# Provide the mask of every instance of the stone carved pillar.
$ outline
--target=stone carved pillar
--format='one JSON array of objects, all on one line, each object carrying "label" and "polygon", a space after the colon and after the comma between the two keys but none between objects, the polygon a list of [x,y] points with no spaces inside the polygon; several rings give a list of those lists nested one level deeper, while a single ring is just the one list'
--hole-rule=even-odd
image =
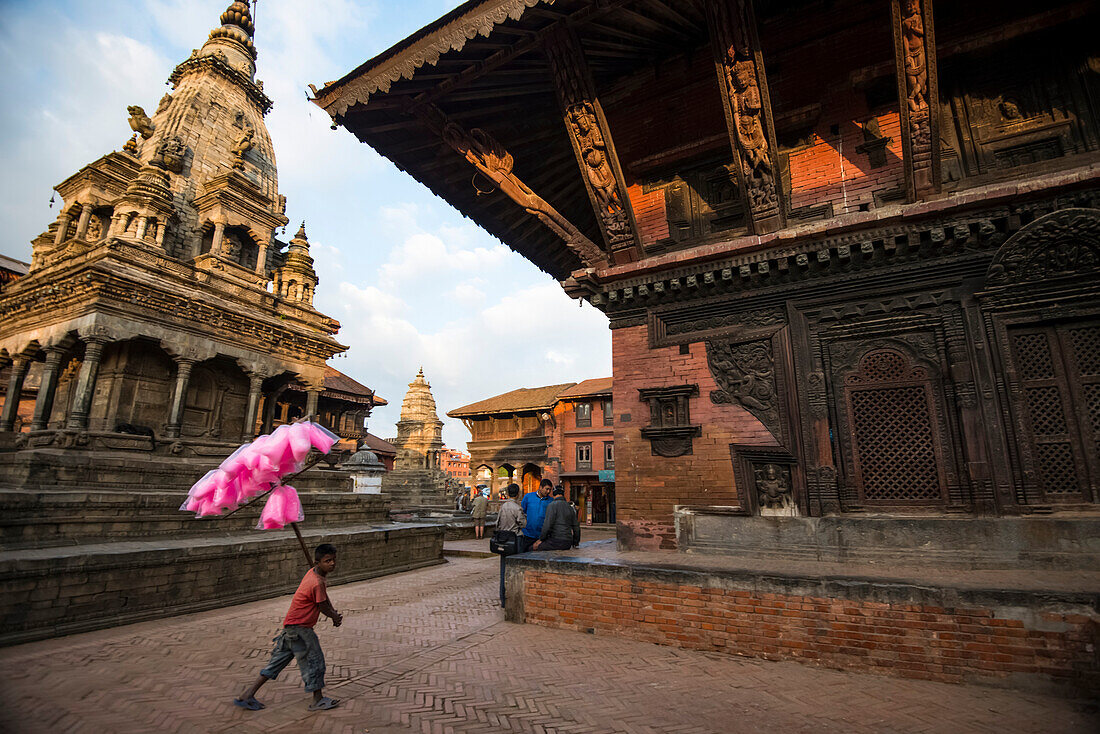
[{"label": "stone carved pillar", "polygon": [[891,0],[897,78],[905,179],[909,201],[940,191],[939,119],[939,105],[934,34],[932,15],[932,0]]},{"label": "stone carved pillar", "polygon": [[22,355],[16,355],[13,359],[12,370],[10,376],[6,397],[0,417],[0,431],[12,431],[17,415],[24,381],[30,365],[30,359]]},{"label": "stone carved pillar", "polygon": [[785,226],[785,214],[770,100],[752,0],[708,0],[707,6],[709,29],[737,177],[753,231],[759,235]]},{"label": "stone carved pillar", "polygon": [[257,417],[261,395],[261,389],[264,375],[254,374],[249,376],[250,384],[249,395],[244,425],[244,432],[242,436],[242,440],[249,441],[255,436],[255,425]]},{"label": "stone carved pillar", "polygon": [[77,230],[75,236],[77,239],[81,239],[85,237],[89,225],[93,210],[92,204],[83,204],[77,226]]},{"label": "stone carved pillar", "polygon": [[319,397],[322,390],[311,387],[307,389],[307,398],[305,411],[306,415],[312,416],[313,420],[317,420],[317,412]]},{"label": "stone carved pillar", "polygon": [[86,340],[86,350],[74,391],[75,397],[66,425],[67,429],[80,430],[87,430],[88,422],[100,363],[104,346],[108,343],[104,337],[91,337]]},{"label": "stone carved pillar", "polygon": [[49,420],[52,410],[60,373],[61,360],[66,351],[63,347],[53,346],[46,349],[46,359],[42,374],[31,426],[31,431],[44,430],[48,428]]},{"label": "stone carved pillar", "polygon": [[159,248],[164,249],[164,242],[166,234],[167,226],[166,222],[158,222],[156,226],[156,243]]},{"label": "stone carved pillar", "polygon": [[567,131],[607,248],[617,262],[630,262],[644,256],[625,183],[606,119],[597,96],[589,68],[578,40],[572,30],[563,28],[549,35],[544,47],[552,72]]},{"label": "stone carved pillar", "polygon": [[137,219],[137,223],[135,231],[135,238],[141,240],[146,240],[146,232],[148,221],[148,217],[145,215],[140,215]]},{"label": "stone carved pillar", "polygon": [[215,228],[210,253],[214,255],[221,255],[224,236],[225,225],[224,221],[215,223]]},{"label": "stone carved pillar", "polygon": [[259,250],[257,258],[256,273],[263,276],[265,272],[266,262],[269,244],[267,243],[261,243],[259,246]]},{"label": "stone carved pillar", "polygon": [[177,374],[167,423],[165,429],[166,438],[179,438],[181,434],[183,415],[190,375],[196,360],[180,358],[175,360],[177,364]]},{"label": "stone carved pillar", "polygon": [[68,213],[62,213],[59,219],[58,227],[55,233],[54,240],[54,245],[60,245],[66,238],[71,220],[71,215]]}]

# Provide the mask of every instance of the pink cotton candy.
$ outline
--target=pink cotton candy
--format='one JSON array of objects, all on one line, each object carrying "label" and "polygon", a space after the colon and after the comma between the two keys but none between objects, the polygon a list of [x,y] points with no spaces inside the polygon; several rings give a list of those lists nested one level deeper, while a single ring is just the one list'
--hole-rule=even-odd
[{"label": "pink cotton candy", "polygon": [[247,469],[251,471],[255,471],[259,464],[260,459],[264,457],[263,449],[271,437],[265,434],[256,438],[248,447],[245,453],[244,464]]},{"label": "pink cotton candy", "polygon": [[220,464],[220,469],[230,475],[234,475],[240,472],[244,467],[244,460],[247,456],[247,450],[250,444],[244,444],[238,448]]},{"label": "pink cotton candy", "polygon": [[333,445],[340,439],[333,433],[319,424],[311,422],[307,424],[309,428],[310,438],[312,446],[322,453],[326,454],[329,453]]},{"label": "pink cotton candy", "polygon": [[297,423],[290,426],[289,437],[290,447],[293,454],[293,458],[296,463],[303,461],[308,454],[312,445],[311,440],[311,435],[310,424],[306,423]]},{"label": "pink cotton candy", "polygon": [[259,526],[264,529],[274,529],[283,527],[286,524],[284,518],[285,498],[285,494],[280,491],[284,487],[277,487],[269,496],[260,517]]},{"label": "pink cotton candy", "polygon": [[300,500],[296,489],[288,484],[277,489],[276,491],[283,490],[285,499],[284,510],[284,518],[286,523],[303,521],[304,517]]},{"label": "pink cotton candy", "polygon": [[282,485],[275,488],[269,496],[261,515],[258,527],[264,529],[274,529],[281,528],[290,523],[302,521],[303,517],[301,504],[296,490],[290,486]]},{"label": "pink cotton candy", "polygon": [[231,481],[227,482],[223,487],[217,487],[212,498],[212,503],[219,509],[217,511],[233,509],[240,503],[241,496],[240,483],[235,476]]},{"label": "pink cotton candy", "polygon": [[240,482],[240,500],[245,501],[263,493],[268,488],[267,484],[256,480],[255,474],[246,474],[241,475]]}]

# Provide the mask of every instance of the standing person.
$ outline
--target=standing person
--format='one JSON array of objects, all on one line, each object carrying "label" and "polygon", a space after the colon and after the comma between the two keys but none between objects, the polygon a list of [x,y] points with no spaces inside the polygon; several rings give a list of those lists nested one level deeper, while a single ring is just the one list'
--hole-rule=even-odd
[{"label": "standing person", "polygon": [[283,629],[273,640],[275,644],[270,661],[250,688],[233,701],[234,705],[251,710],[259,710],[265,706],[254,698],[261,686],[269,680],[274,680],[292,659],[297,659],[300,672],[307,692],[313,692],[313,701],[308,710],[326,710],[335,708],[340,700],[323,696],[326,663],[314,627],[321,613],[331,618],[335,627],[339,627],[343,618],[333,607],[327,595],[326,578],[336,568],[336,548],[328,543],[317,546],[314,553],[315,564],[305,575],[293,596],[291,604],[283,623]]},{"label": "standing person", "polygon": [[481,490],[474,499],[471,508],[471,515],[475,524],[475,535],[476,539],[482,539],[484,534],[484,529],[488,503],[488,488],[479,488]]},{"label": "standing person", "polygon": [[[518,484],[512,483],[507,486],[506,491],[507,498],[502,505],[498,513],[496,532],[513,532],[517,537],[517,551],[521,532],[526,524],[526,517],[517,499],[520,489]],[[505,607],[505,555],[501,554],[500,559],[500,598],[501,606]]]},{"label": "standing person", "polygon": [[526,524],[518,540],[518,552],[523,553],[528,551],[538,539],[542,529],[544,515],[547,507],[551,503],[550,494],[554,484],[548,479],[543,478],[537,491],[524,496],[521,505],[526,517]]},{"label": "standing person", "polygon": [[547,508],[539,539],[532,547],[536,550],[567,550],[578,545],[580,540],[580,527],[576,511],[570,503],[565,500],[563,489],[560,485],[553,490],[553,500]]}]

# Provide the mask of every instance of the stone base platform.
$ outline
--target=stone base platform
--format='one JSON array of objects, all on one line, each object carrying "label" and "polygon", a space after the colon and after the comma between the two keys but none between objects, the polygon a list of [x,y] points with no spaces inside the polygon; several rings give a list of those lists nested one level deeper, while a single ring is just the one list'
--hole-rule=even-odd
[{"label": "stone base platform", "polygon": [[838,563],[747,554],[714,555],[616,550],[614,541],[596,541],[569,552],[534,552],[507,559],[507,620],[620,637],[684,648],[779,660],[793,660],[827,667],[952,682],[975,681],[1022,688],[1070,686],[1093,696],[1100,692],[1100,570],[974,569],[946,568],[930,563]]},{"label": "stone base platform", "polygon": [[1071,513],[1020,517],[992,517],[905,515],[848,515],[840,517],[774,517],[744,516],[733,508],[707,507],[678,507],[675,512],[676,531],[679,550],[691,553],[748,555],[757,558],[774,558],[845,563],[902,563],[954,568],[1100,569],[1100,514]]},{"label": "stone base platform", "polygon": [[[80,545],[0,552],[0,646],[231,605],[293,592],[308,566],[292,531],[245,532]],[[337,546],[340,581],[355,581],[444,562],[441,527],[379,523],[329,528],[313,526],[309,519],[300,526],[308,548],[327,541]]]},{"label": "stone base platform", "polygon": [[[102,439],[117,437],[119,445],[110,444],[93,450],[92,444],[74,447],[29,447],[18,450],[6,450],[0,445],[0,484],[21,489],[40,490],[70,489],[77,490],[110,488],[119,491],[157,491],[186,493],[193,483],[231,454],[240,443],[187,441],[185,450],[173,455],[169,444],[153,442],[151,438],[121,434],[95,434]],[[295,480],[294,487],[303,491],[351,492],[350,473],[337,469],[329,469],[323,462]],[[143,441],[148,449],[139,448]]]}]

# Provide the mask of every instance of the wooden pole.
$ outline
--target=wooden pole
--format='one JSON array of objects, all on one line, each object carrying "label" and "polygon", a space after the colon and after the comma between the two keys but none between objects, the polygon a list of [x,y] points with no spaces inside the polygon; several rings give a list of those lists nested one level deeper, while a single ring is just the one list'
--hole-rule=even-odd
[{"label": "wooden pole", "polygon": [[309,552],[301,533],[296,522],[289,523],[290,524],[295,534],[307,561],[307,566],[312,567],[314,564],[314,560]]}]

